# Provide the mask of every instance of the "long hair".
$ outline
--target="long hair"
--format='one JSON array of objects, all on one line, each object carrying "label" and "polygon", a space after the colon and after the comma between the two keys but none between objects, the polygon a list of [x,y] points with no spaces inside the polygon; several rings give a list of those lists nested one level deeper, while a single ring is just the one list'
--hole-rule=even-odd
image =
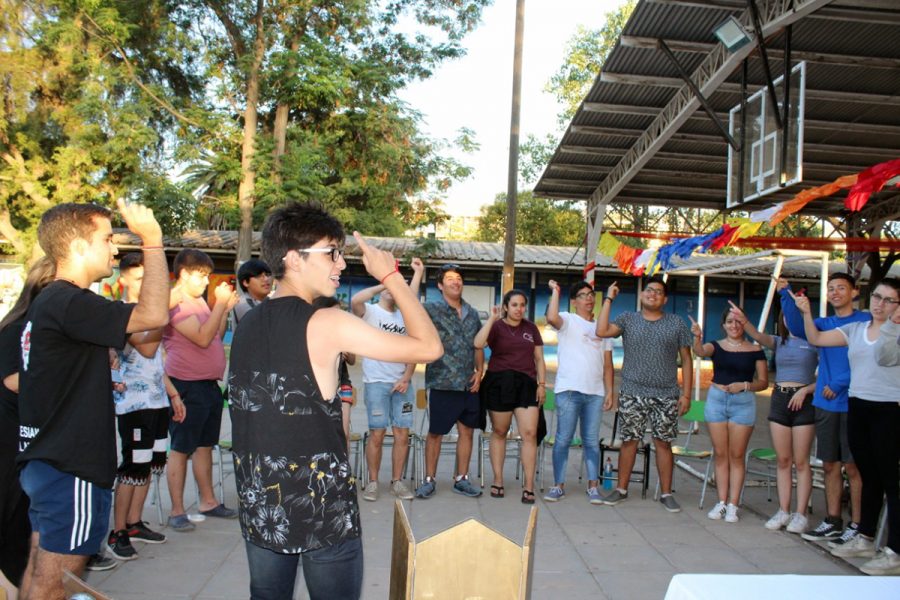
[{"label": "long hair", "polygon": [[54,280],[56,272],[55,263],[46,255],[32,265],[27,274],[23,288],[16,302],[0,323],[0,332],[11,323],[22,317],[28,310],[31,304],[44,287]]}]

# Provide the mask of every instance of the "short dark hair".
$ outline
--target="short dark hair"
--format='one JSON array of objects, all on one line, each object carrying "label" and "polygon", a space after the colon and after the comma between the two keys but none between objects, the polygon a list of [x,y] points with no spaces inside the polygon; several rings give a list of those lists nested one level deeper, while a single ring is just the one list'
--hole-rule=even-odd
[{"label": "short dark hair", "polygon": [[873,286],[872,287],[873,291],[877,287],[883,285],[887,286],[892,288],[900,294],[900,279],[892,277],[888,277],[883,279]]},{"label": "short dark hair", "polygon": [[43,214],[37,230],[38,241],[40,246],[51,260],[58,262],[68,257],[70,243],[76,239],[90,240],[91,235],[98,229],[94,221],[96,217],[111,219],[111,211],[104,207],[94,204],[63,203],[52,207]]},{"label": "short dark hair", "polygon": [[826,281],[829,283],[838,279],[843,279],[850,283],[851,286],[855,288],[857,285],[856,279],[848,273],[842,272],[838,272],[836,273],[830,274]]},{"label": "short dark hair", "polygon": [[342,246],[345,240],[345,232],[341,223],[318,203],[310,202],[293,202],[271,212],[263,227],[261,244],[262,258],[270,267],[272,275],[277,279],[283,278],[285,271],[283,260],[288,251],[310,247],[324,238],[331,240]]},{"label": "short dark hair", "polygon": [[119,269],[120,273],[139,266],[143,266],[143,253],[139,252],[134,252],[124,255],[119,262]]},{"label": "short dark hair", "polygon": [[251,278],[256,277],[264,273],[270,275],[272,272],[267,263],[259,259],[251,259],[241,264],[237,272],[237,278],[239,286],[243,292],[247,292],[246,281]]},{"label": "short dark hair", "polygon": [[459,264],[450,263],[442,265],[438,270],[438,273],[436,278],[436,282],[443,285],[443,281],[446,274],[450,272],[454,272],[463,277]]},{"label": "short dark hair", "polygon": [[593,291],[593,286],[589,282],[582,280],[571,285],[569,291],[569,295],[570,299],[575,299],[577,295],[581,292],[581,290],[586,288]]},{"label": "short dark hair", "polygon": [[180,251],[176,256],[173,263],[173,269],[174,277],[178,279],[182,270],[187,270],[188,272],[201,271],[208,274],[214,271],[214,263],[208,254],[200,250],[187,248]]},{"label": "short dark hair", "polygon": [[643,289],[645,289],[652,283],[656,283],[662,286],[664,293],[664,295],[668,296],[668,288],[667,284],[662,277],[663,276],[655,275],[650,277],[645,280]]}]

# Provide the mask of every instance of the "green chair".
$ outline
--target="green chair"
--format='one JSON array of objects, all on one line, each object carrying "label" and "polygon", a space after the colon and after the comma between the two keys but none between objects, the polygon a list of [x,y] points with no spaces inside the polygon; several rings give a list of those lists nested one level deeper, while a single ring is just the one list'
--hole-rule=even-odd
[{"label": "green chair", "polygon": [[[544,460],[546,449],[554,447],[557,424],[557,406],[555,400],[555,392],[552,388],[547,388],[543,410],[551,413],[548,424],[547,434],[538,448],[538,456],[537,467],[539,478],[539,487],[541,492],[545,490],[544,479]],[[569,447],[582,447],[582,441],[579,437],[574,436]],[[583,468],[583,455],[580,470],[580,475]]]},{"label": "green chair", "polygon": [[[762,477],[767,489],[767,501],[771,502],[772,498],[771,493],[772,482],[776,480],[777,455],[773,448],[756,448],[748,450],[745,456],[745,475],[744,482],[741,493],[741,502],[743,498],[744,489],[747,484],[747,479],[750,474],[757,476]],[[766,471],[753,470],[749,468],[749,463],[751,459],[755,460],[764,464],[766,468]]]}]

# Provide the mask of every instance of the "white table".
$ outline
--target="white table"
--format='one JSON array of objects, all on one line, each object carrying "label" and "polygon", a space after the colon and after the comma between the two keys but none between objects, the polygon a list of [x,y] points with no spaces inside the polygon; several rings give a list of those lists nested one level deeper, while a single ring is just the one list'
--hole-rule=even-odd
[{"label": "white table", "polygon": [[868,600],[900,600],[900,577],[841,576],[782,575],[679,574],[672,577],[664,600],[758,600],[762,598],[769,600],[788,598],[795,600],[810,598],[817,600],[846,600],[856,598]]}]

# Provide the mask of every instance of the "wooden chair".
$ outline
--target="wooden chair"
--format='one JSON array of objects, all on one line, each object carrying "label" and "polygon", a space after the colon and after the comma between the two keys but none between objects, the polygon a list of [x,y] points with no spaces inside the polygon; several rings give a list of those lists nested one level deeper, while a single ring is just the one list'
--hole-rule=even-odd
[{"label": "wooden chair", "polygon": [[475,519],[469,519],[420,542],[416,542],[401,501],[395,503],[389,600],[402,600],[437,598],[506,598],[522,600],[530,599],[533,569],[536,526],[538,507],[532,507],[528,518],[524,540],[521,546]]}]

